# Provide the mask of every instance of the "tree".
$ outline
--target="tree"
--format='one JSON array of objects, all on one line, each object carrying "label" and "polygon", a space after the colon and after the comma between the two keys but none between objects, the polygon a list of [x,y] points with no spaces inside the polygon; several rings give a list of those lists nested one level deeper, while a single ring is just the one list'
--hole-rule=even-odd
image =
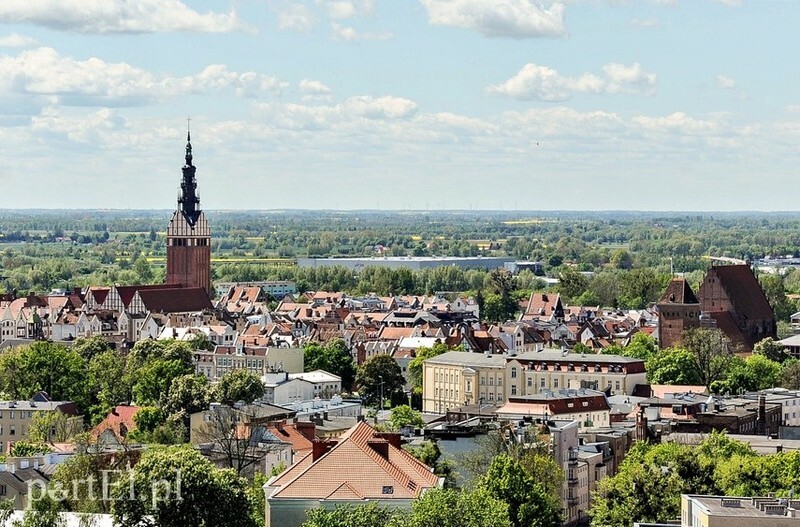
[{"label": "tree", "polygon": [[510,527],[508,505],[495,497],[486,489],[481,486],[472,490],[431,489],[414,502],[411,515],[406,524],[410,527]]},{"label": "tree", "polygon": [[622,355],[629,357],[637,358],[646,361],[648,360],[658,352],[658,345],[653,337],[643,332],[637,332],[633,337],[630,342],[622,351]]},{"label": "tree", "polygon": [[183,527],[189,525],[201,527],[255,527],[250,502],[247,497],[245,481],[229,470],[218,470],[195,449],[187,446],[151,448],[144,452],[133,470],[133,492],[136,499],[126,499],[130,491],[126,484],[115,488],[115,497],[119,499],[113,503],[113,513],[116,522],[122,525],[137,527],[156,525],[163,527]]},{"label": "tree", "polygon": [[768,337],[763,339],[754,345],[753,352],[755,354],[762,355],[771,360],[782,363],[788,359],[789,355],[784,347],[776,342],[772,337]]},{"label": "tree", "polygon": [[125,360],[115,351],[110,349],[93,355],[88,364],[88,383],[94,395],[94,403],[90,409],[92,423],[96,423],[103,419],[116,405],[127,402],[131,389],[125,377]]},{"label": "tree", "polygon": [[662,350],[650,358],[646,364],[647,378],[649,384],[697,385],[701,383],[701,378],[696,366],[694,358],[691,352],[681,347],[673,347]]},{"label": "tree", "polygon": [[72,439],[83,431],[83,427],[81,419],[69,416],[57,410],[55,411],[38,411],[33,414],[28,430],[28,439],[34,443],[58,443],[67,442]]},{"label": "tree", "polygon": [[243,401],[248,404],[264,396],[264,386],[258,375],[243,369],[238,369],[227,372],[223,375],[216,387],[215,399],[225,404],[231,405],[238,401]]},{"label": "tree", "polygon": [[800,389],[800,362],[796,359],[792,359],[783,363],[783,367],[779,377],[779,385],[784,388],[795,390]]},{"label": "tree", "polygon": [[696,328],[685,331],[683,339],[684,346],[691,352],[695,369],[699,376],[700,383],[709,388],[713,382],[724,377],[733,359],[732,346],[730,341],[721,330],[715,329]]},{"label": "tree", "polygon": [[49,446],[43,443],[26,440],[22,440],[15,442],[13,447],[9,453],[10,456],[15,457],[28,457],[51,452],[52,450]]},{"label": "tree", "polygon": [[610,261],[611,265],[618,269],[623,269],[627,270],[633,268],[633,258],[631,254],[626,250],[621,248],[616,250],[611,254]]},{"label": "tree", "polygon": [[209,410],[208,419],[197,430],[197,439],[210,450],[210,454],[217,458],[228,468],[235,470],[237,474],[241,474],[248,468],[258,463],[271,449],[270,443],[264,439],[265,431],[263,425],[247,422],[247,416],[237,409],[224,405],[215,405]]},{"label": "tree", "polygon": [[559,281],[557,288],[560,293],[565,296],[567,301],[579,297],[588,288],[588,281],[581,273],[570,267],[563,267],[558,275]]},{"label": "tree", "polygon": [[304,371],[313,371],[319,369],[338,376],[342,378],[342,389],[349,392],[352,388],[356,372],[356,367],[352,356],[343,339],[333,339],[324,346],[322,346],[317,343],[308,343],[304,348]]},{"label": "tree", "polygon": [[170,419],[181,421],[188,431],[190,416],[194,413],[199,412],[208,408],[211,400],[211,389],[207,378],[203,375],[191,374],[178,377],[173,380],[166,395],[162,401],[161,407]]},{"label": "tree", "polygon": [[403,390],[405,383],[400,367],[391,356],[380,354],[369,359],[359,367],[356,377],[356,383],[360,395],[367,405],[377,405],[381,400],[381,395],[383,401],[396,401],[404,399]]},{"label": "tree", "polygon": [[402,515],[399,511],[379,506],[375,501],[367,504],[355,506],[346,505],[338,506],[331,510],[323,508],[318,508],[307,511],[307,519],[300,527],[374,527],[378,526],[391,527],[399,527],[403,524],[401,520]]},{"label": "tree", "polygon": [[555,527],[561,525],[561,508],[560,503],[547,493],[540,482],[536,481],[528,474],[520,463],[507,454],[500,454],[494,458],[479,486],[484,489],[494,498],[507,504],[510,521],[514,527]]},{"label": "tree", "polygon": [[89,361],[95,356],[111,350],[108,342],[101,334],[86,338],[80,338],[75,341],[72,346],[71,349],[79,354],[84,360]]},{"label": "tree", "polygon": [[399,430],[407,426],[411,426],[417,428],[422,428],[425,424],[420,413],[414,410],[409,405],[400,405],[392,409],[390,420],[392,429]]},{"label": "tree", "polygon": [[39,391],[46,391],[52,400],[61,401],[74,401],[83,411],[89,406],[87,397],[86,376],[87,363],[77,352],[62,345],[41,341],[9,350],[0,356],[0,389],[13,399],[29,399]]},{"label": "tree", "polygon": [[781,372],[781,365],[763,355],[755,354],[744,360],[737,358],[732,360],[725,380],[717,391],[726,391],[736,394],[748,391],[757,391],[769,388],[775,387],[778,383]]}]

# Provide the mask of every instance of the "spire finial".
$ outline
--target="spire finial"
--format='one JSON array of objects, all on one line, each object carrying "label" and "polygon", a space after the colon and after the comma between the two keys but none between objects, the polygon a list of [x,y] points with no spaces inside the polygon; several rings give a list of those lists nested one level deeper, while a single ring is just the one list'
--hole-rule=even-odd
[{"label": "spire finial", "polygon": [[190,134],[190,126],[191,118],[187,116],[187,137],[186,154],[185,158],[187,166],[192,166],[192,150]]}]

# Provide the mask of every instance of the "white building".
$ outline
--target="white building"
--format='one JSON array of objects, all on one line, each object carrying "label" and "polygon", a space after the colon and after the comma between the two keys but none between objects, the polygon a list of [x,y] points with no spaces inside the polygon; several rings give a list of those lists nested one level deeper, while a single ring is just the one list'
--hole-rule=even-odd
[{"label": "white building", "polygon": [[325,399],[341,393],[342,390],[341,377],[335,375],[320,369],[309,372],[297,373],[289,373],[289,379],[301,379],[310,383],[313,385],[314,397]]}]

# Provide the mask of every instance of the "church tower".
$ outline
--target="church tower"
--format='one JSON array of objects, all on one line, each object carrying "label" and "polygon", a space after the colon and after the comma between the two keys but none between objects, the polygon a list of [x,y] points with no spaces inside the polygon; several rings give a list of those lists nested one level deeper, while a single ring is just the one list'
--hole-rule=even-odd
[{"label": "church tower", "polygon": [[182,169],[183,174],[177,209],[173,214],[167,230],[167,259],[166,280],[167,284],[179,284],[185,287],[203,287],[211,297],[211,231],[204,214],[199,207],[199,197],[195,175],[196,168],[193,164],[192,148],[190,140],[190,132],[187,132],[185,163]]}]

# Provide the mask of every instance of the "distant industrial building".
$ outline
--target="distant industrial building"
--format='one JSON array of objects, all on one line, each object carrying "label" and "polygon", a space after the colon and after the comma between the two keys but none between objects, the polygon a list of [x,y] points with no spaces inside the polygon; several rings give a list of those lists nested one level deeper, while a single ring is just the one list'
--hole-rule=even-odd
[{"label": "distant industrial building", "polygon": [[357,270],[371,266],[386,267],[395,269],[406,268],[417,270],[449,266],[459,267],[465,269],[493,269],[504,266],[510,262],[514,262],[514,258],[484,257],[374,257],[352,258],[298,258],[298,267],[303,268],[340,266],[353,270]]},{"label": "distant industrial building", "polygon": [[513,261],[505,263],[505,268],[513,274],[518,274],[524,270],[528,270],[537,276],[544,276],[544,267],[542,262],[530,261]]},{"label": "distant industrial building", "polygon": [[262,281],[240,282],[220,282],[215,285],[216,291],[218,297],[222,297],[229,293],[231,287],[257,287],[261,288],[262,292],[273,298],[279,299],[288,294],[294,295],[297,291],[296,286],[294,281],[285,281],[277,280],[275,281]]}]

